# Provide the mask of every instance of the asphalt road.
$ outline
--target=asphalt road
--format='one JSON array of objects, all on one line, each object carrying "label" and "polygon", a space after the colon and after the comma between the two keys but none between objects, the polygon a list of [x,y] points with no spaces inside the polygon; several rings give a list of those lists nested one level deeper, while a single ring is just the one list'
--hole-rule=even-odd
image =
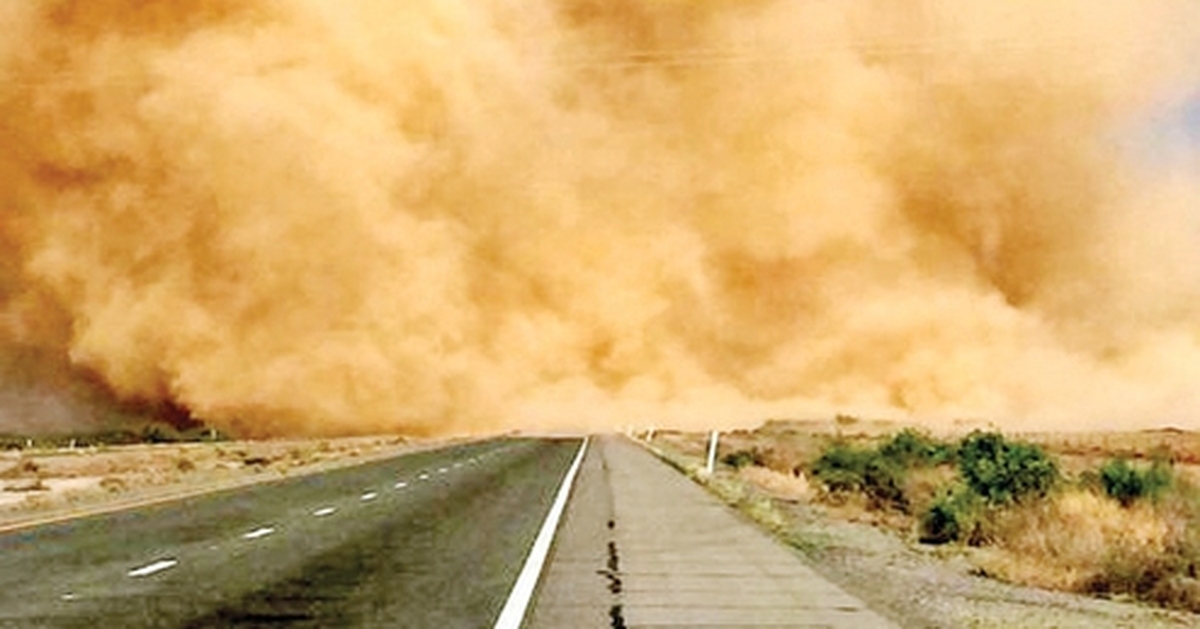
[{"label": "asphalt road", "polygon": [[492,627],[580,441],[529,439],[475,443],[214,494],[179,502],[64,522],[0,536],[0,627]]}]

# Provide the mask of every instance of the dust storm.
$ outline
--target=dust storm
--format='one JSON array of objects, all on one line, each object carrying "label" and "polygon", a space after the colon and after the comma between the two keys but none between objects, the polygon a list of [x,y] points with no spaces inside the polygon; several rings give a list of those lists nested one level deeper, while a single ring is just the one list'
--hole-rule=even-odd
[{"label": "dust storm", "polygon": [[1200,169],[1189,157],[1162,164],[1131,146],[1157,114],[1187,100],[1199,87],[1200,17],[1192,2],[781,0],[355,0],[41,0],[0,5],[0,248],[0,331],[5,379],[60,383],[89,377],[121,400],[168,401],[213,426],[248,436],[394,431],[427,434],[654,424],[698,427],[838,411],[939,421],[981,416],[1007,425],[1200,426]]}]

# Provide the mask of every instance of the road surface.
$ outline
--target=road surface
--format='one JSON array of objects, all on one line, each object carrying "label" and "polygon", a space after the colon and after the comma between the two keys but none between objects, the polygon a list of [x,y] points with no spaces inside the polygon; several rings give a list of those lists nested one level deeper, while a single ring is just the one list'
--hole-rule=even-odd
[{"label": "road surface", "polygon": [[375,627],[490,627],[503,605],[581,440],[529,440],[472,443],[314,475],[216,493],[183,501],[43,526],[0,536],[0,627]]},{"label": "road surface", "polygon": [[[297,478],[218,492],[187,500],[73,520],[0,535],[0,627],[166,627],[492,627],[501,618],[505,628],[778,627],[886,628],[895,626],[813,572],[791,552],[634,443],[612,436],[593,439],[575,467],[581,439],[516,439],[471,443]],[[510,604],[523,581],[532,600],[528,607]],[[563,505],[561,526],[547,518],[552,502]],[[539,544],[548,551],[547,564],[527,560]],[[563,490],[568,469],[579,471],[570,494]]]},{"label": "road surface", "polygon": [[741,629],[761,627],[800,629],[895,629],[895,624],[814,572],[790,550],[632,441],[616,437],[594,438],[576,480],[574,498],[568,507],[526,629],[550,629],[586,627],[621,629]]}]

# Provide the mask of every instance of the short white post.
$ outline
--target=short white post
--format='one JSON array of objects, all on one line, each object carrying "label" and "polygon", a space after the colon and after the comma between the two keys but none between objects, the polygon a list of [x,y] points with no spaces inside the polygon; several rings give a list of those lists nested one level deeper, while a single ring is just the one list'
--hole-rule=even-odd
[{"label": "short white post", "polygon": [[708,475],[712,475],[714,473],[718,446],[718,431],[715,430],[711,431],[709,446],[707,456],[707,460],[706,471]]}]

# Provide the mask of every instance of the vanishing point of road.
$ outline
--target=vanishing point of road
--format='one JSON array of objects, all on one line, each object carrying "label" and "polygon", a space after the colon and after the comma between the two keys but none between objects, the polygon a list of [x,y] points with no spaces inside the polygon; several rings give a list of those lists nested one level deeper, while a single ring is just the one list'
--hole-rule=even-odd
[{"label": "vanishing point of road", "polygon": [[499,439],[458,445],[301,477],[217,492],[194,498],[23,529],[0,535],[0,627],[196,627],[580,627],[892,627],[890,623],[811,571],[799,558],[640,447],[616,436],[587,439]]}]

